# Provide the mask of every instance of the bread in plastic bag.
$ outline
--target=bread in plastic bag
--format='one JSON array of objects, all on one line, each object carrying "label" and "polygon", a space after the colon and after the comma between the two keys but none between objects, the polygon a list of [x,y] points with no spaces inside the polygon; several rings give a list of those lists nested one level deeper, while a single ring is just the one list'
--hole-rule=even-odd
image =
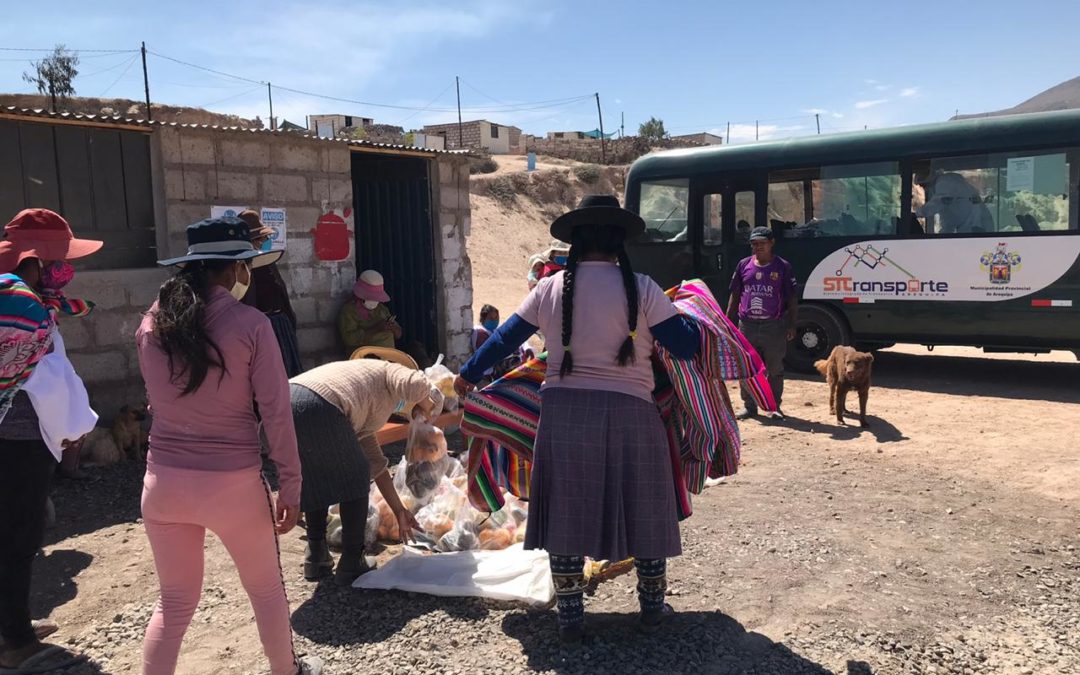
[{"label": "bread in plastic bag", "polygon": [[455,410],[458,406],[457,394],[454,388],[455,375],[443,363],[444,355],[440,354],[434,365],[424,371],[426,377],[432,386],[436,387],[443,394],[444,398],[443,410],[448,411]]},{"label": "bread in plastic bag", "polygon": [[449,479],[444,476],[431,502],[420,510],[415,516],[423,531],[438,540],[452,530],[455,524],[455,518],[467,503],[467,496],[453,485]]}]

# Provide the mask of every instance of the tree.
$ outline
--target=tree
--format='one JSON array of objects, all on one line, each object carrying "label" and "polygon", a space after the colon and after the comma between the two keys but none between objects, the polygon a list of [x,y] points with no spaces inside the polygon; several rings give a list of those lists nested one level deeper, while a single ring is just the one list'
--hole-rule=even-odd
[{"label": "tree", "polygon": [[650,117],[648,121],[639,125],[639,136],[651,141],[660,141],[668,138],[668,134],[664,127],[663,121],[654,117]]},{"label": "tree", "polygon": [[78,74],[79,57],[76,53],[68,52],[63,44],[58,44],[51,55],[38,62],[31,62],[35,72],[23,72],[23,80],[36,86],[39,93],[50,97],[51,111],[56,112],[57,97],[62,101],[76,94],[72,82]]}]

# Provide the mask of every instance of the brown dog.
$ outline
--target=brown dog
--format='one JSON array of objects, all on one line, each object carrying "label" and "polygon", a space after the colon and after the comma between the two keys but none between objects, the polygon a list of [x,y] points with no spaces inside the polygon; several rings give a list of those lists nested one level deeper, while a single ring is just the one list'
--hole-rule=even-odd
[{"label": "brown dog", "polygon": [[833,349],[828,359],[815,362],[815,368],[826,378],[830,388],[830,412],[835,413],[838,424],[845,425],[844,416],[846,412],[846,399],[848,392],[854,390],[858,391],[860,406],[860,422],[862,427],[867,427],[866,410],[871,381],[872,364],[874,357],[868,353],[859,352],[849,346],[838,346]]},{"label": "brown dog", "polygon": [[141,422],[146,419],[147,408],[144,404],[136,407],[126,405],[122,407],[112,427],[112,436],[118,450],[132,458],[141,461],[145,459],[144,438]]}]

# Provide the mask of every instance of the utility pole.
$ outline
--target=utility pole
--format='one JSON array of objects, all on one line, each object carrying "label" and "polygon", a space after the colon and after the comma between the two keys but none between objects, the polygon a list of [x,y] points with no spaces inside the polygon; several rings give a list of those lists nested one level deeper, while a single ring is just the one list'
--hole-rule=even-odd
[{"label": "utility pole", "polygon": [[459,133],[459,144],[458,148],[460,149],[464,148],[463,139],[463,130],[460,95],[460,86],[459,77],[455,75],[455,83],[457,94],[458,127]]},{"label": "utility pole", "polygon": [[597,106],[599,122],[599,126],[602,155],[602,163],[606,163],[606,143],[604,135],[603,127],[602,114],[600,104],[599,94],[595,92],[595,95]]},{"label": "utility pole", "polygon": [[730,145],[731,144],[730,135],[731,124],[729,120],[727,123],[727,127],[725,143]]},{"label": "utility pole", "polygon": [[759,121],[755,119],[755,141],[759,141]]},{"label": "utility pole", "polygon": [[625,116],[624,112],[621,112],[620,134],[620,138],[623,138],[625,135]]},{"label": "utility pole", "polygon": [[815,117],[817,128],[817,133],[819,136],[821,132],[820,121],[820,113],[815,113]]},{"label": "utility pole", "polygon": [[152,120],[151,104],[148,79],[147,62],[147,51],[145,45],[145,40],[141,44],[141,51],[142,65],[144,77],[144,85],[146,101],[146,117],[148,121]]},{"label": "utility pole", "polygon": [[269,105],[269,111],[270,119],[269,117],[270,130],[272,131],[276,129],[276,126],[274,120],[273,108],[271,83],[267,81],[267,86]]}]

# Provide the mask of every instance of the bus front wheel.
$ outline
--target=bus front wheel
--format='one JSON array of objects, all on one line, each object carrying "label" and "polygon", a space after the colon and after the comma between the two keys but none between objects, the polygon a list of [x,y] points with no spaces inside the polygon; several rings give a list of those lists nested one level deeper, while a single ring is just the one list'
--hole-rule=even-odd
[{"label": "bus front wheel", "polygon": [[785,360],[786,365],[794,371],[809,373],[815,371],[814,365],[815,361],[827,358],[833,348],[839,345],[851,344],[852,340],[851,332],[845,320],[833,310],[822,306],[809,304],[799,306],[796,324],[796,335],[794,340],[789,343]]}]

